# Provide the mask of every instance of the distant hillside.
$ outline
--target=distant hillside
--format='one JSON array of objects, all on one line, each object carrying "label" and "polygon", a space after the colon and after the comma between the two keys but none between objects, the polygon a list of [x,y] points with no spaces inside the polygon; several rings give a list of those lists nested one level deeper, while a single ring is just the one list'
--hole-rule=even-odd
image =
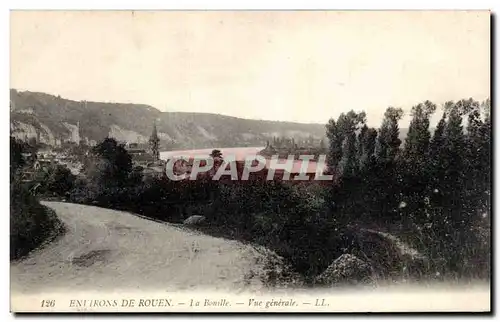
[{"label": "distant hillside", "polygon": [[51,145],[56,145],[60,142],[69,141],[77,142],[83,140],[93,144],[109,136],[121,141],[143,143],[147,141],[152,130],[153,123],[156,122],[163,150],[220,147],[264,146],[267,140],[275,136],[285,136],[305,139],[311,136],[317,139],[325,136],[325,124],[308,124],[244,119],[216,114],[175,112],[162,112],[148,105],[75,101],[43,93],[25,91],[21,92],[11,88],[10,97],[11,134],[21,139],[36,138],[41,142]]}]

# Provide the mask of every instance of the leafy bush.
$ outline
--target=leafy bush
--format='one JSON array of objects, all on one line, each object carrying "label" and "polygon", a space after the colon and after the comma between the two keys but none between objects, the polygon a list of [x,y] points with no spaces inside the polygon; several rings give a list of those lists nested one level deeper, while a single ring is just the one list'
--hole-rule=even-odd
[{"label": "leafy bush", "polygon": [[224,236],[265,246],[285,258],[292,268],[310,281],[330,264],[340,253],[339,243],[343,243],[337,234],[333,221],[329,220],[326,214],[321,194],[308,192],[312,189],[306,185],[290,185],[286,183],[273,181],[248,181],[250,182],[221,184],[219,188],[219,194],[213,205],[214,209],[208,218],[212,224],[212,229],[209,233],[220,233]]},{"label": "leafy bush", "polygon": [[51,210],[41,205],[37,199],[29,192],[29,186],[21,183],[19,170],[24,164],[22,154],[25,150],[25,146],[11,136],[10,143],[11,161],[10,166],[11,170],[10,195],[10,259],[17,259],[28,254],[32,250],[40,245],[49,238],[55,236],[63,230],[62,225]]},{"label": "leafy bush", "polygon": [[36,182],[41,183],[36,192],[46,197],[50,197],[54,196],[61,197],[67,197],[74,186],[76,180],[76,176],[72,174],[70,170],[66,167],[61,165],[56,165],[46,170],[41,170],[37,172],[35,179]]},{"label": "leafy bush", "polygon": [[39,246],[46,240],[59,234],[63,230],[62,225],[53,212],[48,208],[41,205],[38,201],[27,189],[15,181],[11,186],[10,211],[10,259],[17,259],[28,254],[30,251]]}]

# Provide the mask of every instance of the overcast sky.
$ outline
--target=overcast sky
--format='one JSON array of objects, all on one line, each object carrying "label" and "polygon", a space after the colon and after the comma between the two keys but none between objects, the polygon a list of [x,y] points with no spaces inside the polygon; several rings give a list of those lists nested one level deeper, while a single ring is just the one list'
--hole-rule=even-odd
[{"label": "overcast sky", "polygon": [[490,27],[489,12],[295,12],[61,12],[12,12],[11,17],[11,88],[46,92],[77,100],[144,103],[162,110],[218,113],[245,118],[324,123],[331,117],[352,109],[366,111],[370,125],[378,126],[387,106],[398,106],[408,111],[413,104],[428,99],[437,103],[471,97],[482,101],[490,95]]}]

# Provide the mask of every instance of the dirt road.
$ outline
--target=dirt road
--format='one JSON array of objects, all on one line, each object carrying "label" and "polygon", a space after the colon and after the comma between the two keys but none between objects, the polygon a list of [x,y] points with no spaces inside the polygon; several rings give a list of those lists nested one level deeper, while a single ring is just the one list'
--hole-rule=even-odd
[{"label": "dirt road", "polygon": [[253,247],[233,241],[211,237],[185,229],[144,219],[129,213],[89,206],[55,202],[43,202],[54,210],[67,227],[66,233],[45,247],[34,251],[26,258],[20,261],[11,263],[11,288],[14,293],[30,293],[59,290],[86,291],[155,290],[155,291],[200,289],[205,287],[212,290],[226,290],[236,291],[262,288],[263,283],[259,275],[263,273],[265,260],[263,255]]}]

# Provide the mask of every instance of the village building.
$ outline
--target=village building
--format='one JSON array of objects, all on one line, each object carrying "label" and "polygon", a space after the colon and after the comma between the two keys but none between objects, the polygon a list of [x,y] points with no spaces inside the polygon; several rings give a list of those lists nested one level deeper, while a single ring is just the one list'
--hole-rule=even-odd
[{"label": "village building", "polygon": [[144,179],[149,178],[162,178],[165,174],[165,162],[159,159],[160,140],[157,131],[156,124],[153,124],[153,127],[151,135],[148,141],[147,147],[143,145],[139,145],[138,143],[127,143],[126,146],[127,151],[131,156],[134,166],[142,168],[142,172]]}]

